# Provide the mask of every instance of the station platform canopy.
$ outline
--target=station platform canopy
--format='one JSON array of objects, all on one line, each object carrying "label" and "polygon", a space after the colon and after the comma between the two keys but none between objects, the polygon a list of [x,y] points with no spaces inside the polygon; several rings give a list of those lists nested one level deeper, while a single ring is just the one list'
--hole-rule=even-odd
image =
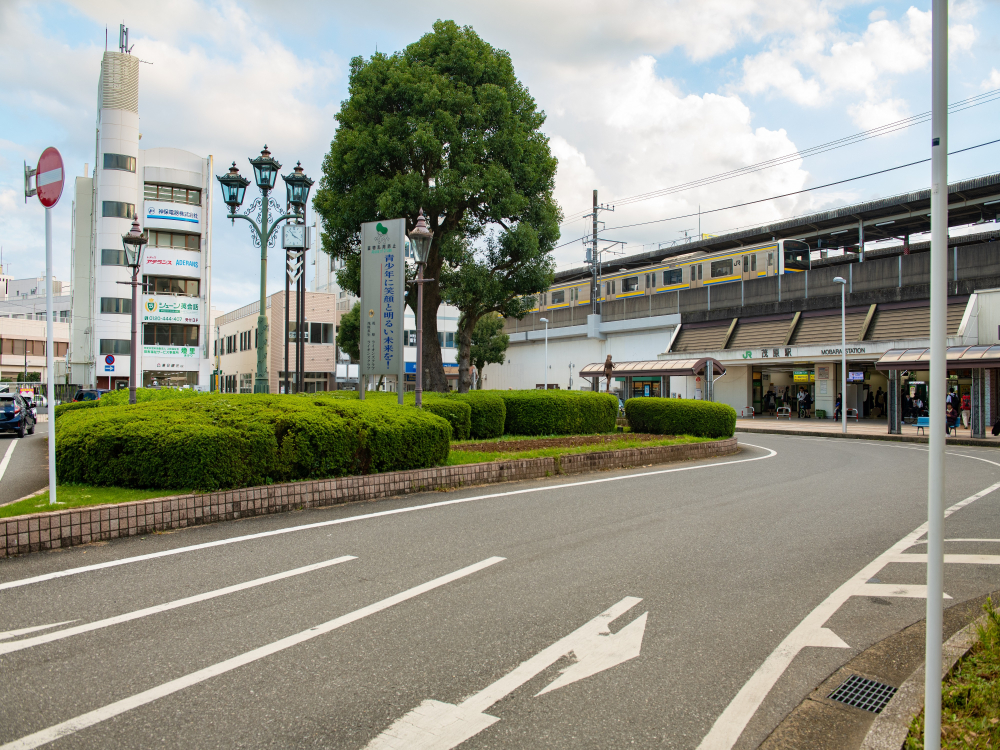
[{"label": "station platform canopy", "polygon": [[[726,369],[722,363],[712,358],[662,360],[623,362],[614,362],[613,377],[622,377],[690,376],[704,373],[707,363],[712,362],[713,375],[721,375],[725,373]],[[579,372],[579,376],[587,378],[604,377],[604,362],[585,365]]]},{"label": "station platform canopy", "polygon": [[[948,369],[1000,368],[1000,344],[990,346],[960,346],[948,347],[946,355]],[[878,370],[927,370],[930,366],[930,348],[915,348],[913,349],[894,349],[887,352],[875,362],[874,367]]]}]

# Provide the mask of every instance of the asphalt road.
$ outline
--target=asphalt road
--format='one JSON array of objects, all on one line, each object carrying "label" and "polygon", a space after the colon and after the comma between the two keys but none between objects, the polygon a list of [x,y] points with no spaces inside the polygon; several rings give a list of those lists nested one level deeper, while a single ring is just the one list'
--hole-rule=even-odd
[{"label": "asphalt road", "polygon": [[0,477],[0,505],[5,505],[47,487],[48,481],[47,436],[47,423],[43,422],[36,426],[35,433],[19,440],[13,433],[0,433],[0,467],[9,450],[9,460]]},{"label": "asphalt road", "polygon": [[[0,561],[0,716],[0,749],[45,746],[60,748],[322,748],[453,747],[472,748],[755,747],[815,685],[861,650],[924,616],[918,527],[926,518],[926,455],[922,446],[753,434],[738,457],[457,491],[267,517]],[[1000,491],[991,491],[953,513],[945,525],[948,540],[946,554],[987,556],[952,559],[945,569],[945,591],[957,602],[997,588],[1000,575]],[[947,503],[951,505],[1000,485],[1000,455],[989,449],[949,449]]]}]

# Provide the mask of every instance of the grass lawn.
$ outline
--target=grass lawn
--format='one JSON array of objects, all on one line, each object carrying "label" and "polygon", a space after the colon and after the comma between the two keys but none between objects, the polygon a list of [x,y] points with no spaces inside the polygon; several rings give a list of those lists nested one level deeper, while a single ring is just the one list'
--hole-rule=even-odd
[{"label": "grass lawn", "polygon": [[117,503],[133,501],[184,494],[189,494],[181,490],[147,490],[97,486],[78,484],[67,484],[57,486],[57,504],[49,505],[49,494],[47,490],[40,494],[0,507],[0,518],[86,506]]},{"label": "grass lawn", "polygon": [[[979,642],[962,658],[942,684],[942,749],[965,748],[1000,748],[1000,617],[994,609],[990,599],[983,608],[987,613],[986,625],[978,627]],[[922,712],[914,719],[903,750],[923,750],[924,717]]]},{"label": "grass lawn", "polygon": [[[465,451],[461,449],[462,443],[454,443],[448,457],[447,465],[455,465],[505,460],[546,457],[602,451],[704,442],[711,442],[715,439],[686,436],[671,436],[656,440],[637,440],[621,439],[609,444],[600,443],[588,445],[541,448],[523,451],[498,451],[494,452],[482,451]],[[539,437],[524,437],[523,440],[537,440]],[[468,441],[482,444],[488,441]],[[518,439],[508,437],[504,442]]]}]

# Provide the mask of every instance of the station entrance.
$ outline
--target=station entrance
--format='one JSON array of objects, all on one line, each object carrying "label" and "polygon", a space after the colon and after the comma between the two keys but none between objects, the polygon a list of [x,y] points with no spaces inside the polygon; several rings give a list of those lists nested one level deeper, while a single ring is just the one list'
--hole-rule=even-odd
[{"label": "station entrance", "polygon": [[[787,413],[778,409],[789,408],[792,420],[799,417],[799,392],[807,393],[809,406],[808,418],[831,419],[835,417],[837,399],[842,390],[841,363],[828,362],[813,362],[783,363],[769,366],[754,366],[752,372],[752,393],[754,414],[773,416]],[[888,411],[888,379],[886,373],[875,370],[872,362],[847,362],[847,392],[844,402],[852,418],[856,415],[860,419],[885,419]]]}]

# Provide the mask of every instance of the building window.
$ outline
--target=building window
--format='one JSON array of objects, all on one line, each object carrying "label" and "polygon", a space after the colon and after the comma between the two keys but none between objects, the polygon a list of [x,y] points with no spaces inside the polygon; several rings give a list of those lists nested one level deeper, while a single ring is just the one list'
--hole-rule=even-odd
[{"label": "building window", "polygon": [[68,323],[71,321],[72,315],[70,310],[59,310],[59,316],[60,322],[64,322]]},{"label": "building window", "polygon": [[194,325],[147,323],[143,325],[143,344],[149,346],[183,346],[187,347],[198,346],[200,327]]},{"label": "building window", "polygon": [[102,201],[102,217],[113,218],[133,219],[135,216],[135,205],[130,203],[115,201]]},{"label": "building window", "polygon": [[161,277],[143,276],[143,285],[144,293],[148,293],[170,295],[181,295],[195,297],[199,296],[200,284],[199,280],[195,279],[177,279]]},{"label": "building window", "polygon": [[132,303],[130,299],[124,298],[109,298],[101,297],[101,313],[114,314],[126,314],[131,315],[132,309]]},{"label": "building window", "polygon": [[638,276],[633,277],[628,277],[623,280],[623,284],[622,286],[623,292],[629,292],[638,291],[639,283]]},{"label": "building window", "polygon": [[416,346],[417,342],[416,331],[414,330],[404,330],[404,346]]},{"label": "building window", "polygon": [[200,250],[200,235],[194,234],[185,234],[163,231],[148,231],[149,245],[153,247],[166,247],[196,251]]},{"label": "building window", "polygon": [[134,157],[120,154],[104,153],[104,169],[121,170],[135,173],[136,169],[136,158]]},{"label": "building window", "polygon": [[192,205],[201,205],[201,190],[161,185],[149,183],[145,183],[144,188],[144,199],[148,201],[159,201],[181,203]]},{"label": "building window", "polygon": [[239,392],[248,394],[253,392],[253,381],[254,377],[253,373],[242,373],[239,377]]},{"label": "building window", "polygon": [[438,332],[437,334],[439,346],[446,348],[455,348],[454,332]]},{"label": "building window", "polygon": [[664,286],[679,284],[683,282],[683,269],[677,268],[679,269],[668,269],[663,272],[663,282]]},{"label": "building window", "polygon": [[308,342],[316,344],[334,344],[334,325],[331,323],[325,323],[311,322],[309,325],[309,335]]},{"label": "building window", "polygon": [[99,346],[101,355],[113,354],[116,355],[130,355],[131,351],[131,341],[127,339],[101,339]]},{"label": "building window", "polygon": [[126,259],[124,250],[120,248],[116,249],[102,249],[101,254],[101,264],[105,266],[127,266]]}]

